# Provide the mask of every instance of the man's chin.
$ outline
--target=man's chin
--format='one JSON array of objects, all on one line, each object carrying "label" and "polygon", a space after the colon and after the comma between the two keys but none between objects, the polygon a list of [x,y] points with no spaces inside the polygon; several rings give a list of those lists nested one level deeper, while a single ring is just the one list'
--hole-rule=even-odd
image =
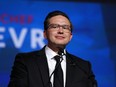
[{"label": "man's chin", "polygon": [[57,47],[61,48],[65,48],[66,44],[56,44]]}]

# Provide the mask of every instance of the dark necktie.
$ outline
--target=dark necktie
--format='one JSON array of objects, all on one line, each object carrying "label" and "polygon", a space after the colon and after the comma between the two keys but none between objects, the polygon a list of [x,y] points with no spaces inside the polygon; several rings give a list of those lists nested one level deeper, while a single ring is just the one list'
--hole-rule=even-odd
[{"label": "dark necktie", "polygon": [[62,57],[59,56],[55,56],[54,58],[56,61],[56,63],[54,75],[54,80],[53,87],[63,87],[64,83],[63,85],[63,71],[62,71],[60,58]]}]

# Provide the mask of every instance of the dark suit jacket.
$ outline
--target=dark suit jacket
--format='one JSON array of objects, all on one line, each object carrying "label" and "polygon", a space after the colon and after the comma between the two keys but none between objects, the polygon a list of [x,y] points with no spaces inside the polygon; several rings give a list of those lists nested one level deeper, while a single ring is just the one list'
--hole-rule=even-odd
[{"label": "dark suit jacket", "polygon": [[[10,78],[10,83],[9,81],[8,87],[49,87],[49,71],[46,57],[45,52],[45,46],[42,50],[38,51],[36,51],[28,53],[21,53],[17,54],[15,60],[12,70]],[[93,87],[92,84],[92,82],[95,82],[94,76],[92,72],[90,63],[87,61],[81,59],[68,53],[66,55],[66,65],[67,63],[66,70],[66,87]]]}]

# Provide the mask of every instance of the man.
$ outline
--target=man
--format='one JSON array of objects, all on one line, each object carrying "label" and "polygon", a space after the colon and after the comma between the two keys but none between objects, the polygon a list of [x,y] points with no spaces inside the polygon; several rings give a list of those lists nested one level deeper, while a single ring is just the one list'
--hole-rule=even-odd
[{"label": "man", "polygon": [[[28,53],[20,53],[16,55],[16,58],[14,64],[13,69],[11,73],[10,81],[8,87],[92,87],[96,87],[96,81],[93,73],[91,69],[91,66],[89,62],[70,54],[66,51],[66,46],[72,38],[72,24],[70,20],[67,15],[63,12],[59,11],[52,11],[54,12],[50,12],[45,19],[44,24],[44,36],[48,41],[47,45],[42,48],[41,50]],[[59,66],[61,66],[60,70],[62,71],[62,82],[60,82],[56,84],[55,82],[58,82],[58,80],[56,81],[57,78],[61,79],[61,77],[55,77],[56,74],[55,74]],[[60,59],[58,63],[57,67],[55,57],[57,55],[61,56],[57,58],[56,59]],[[61,61],[60,57],[61,58],[63,59]]]}]

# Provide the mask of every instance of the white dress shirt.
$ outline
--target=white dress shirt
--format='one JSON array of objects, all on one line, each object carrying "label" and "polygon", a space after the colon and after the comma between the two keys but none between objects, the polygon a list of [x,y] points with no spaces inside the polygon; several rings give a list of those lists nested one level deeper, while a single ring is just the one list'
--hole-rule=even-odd
[{"label": "white dress shirt", "polygon": [[[51,75],[55,68],[56,62],[54,59],[54,56],[59,55],[56,53],[51,49],[47,46],[45,48],[45,51],[47,59],[48,64],[49,72],[50,75],[49,76]],[[65,87],[66,77],[66,57],[67,56],[63,55],[63,61],[61,62],[61,66],[63,71],[64,85],[64,87]],[[53,87],[53,84],[54,74],[53,74],[50,80],[52,84]],[[66,51],[65,52],[66,54]]]}]

